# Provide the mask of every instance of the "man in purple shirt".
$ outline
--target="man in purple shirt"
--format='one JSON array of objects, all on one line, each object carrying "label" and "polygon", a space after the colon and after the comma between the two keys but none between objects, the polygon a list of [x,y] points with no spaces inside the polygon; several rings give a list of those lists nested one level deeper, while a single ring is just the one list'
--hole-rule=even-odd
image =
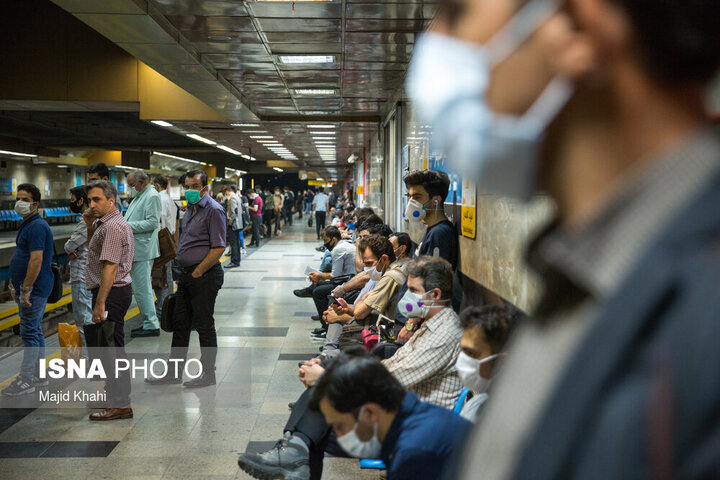
[{"label": "man in purple shirt", "polygon": [[[226,249],[226,215],[224,210],[208,193],[207,174],[198,170],[193,170],[180,179],[185,188],[185,198],[188,204],[187,210],[182,222],[176,260],[182,271],[177,288],[173,324],[173,334],[170,358],[186,360],[191,330],[198,331],[201,350],[202,375],[183,384],[189,388],[202,387],[215,384],[215,361],[217,353],[217,339],[213,314],[217,294],[223,283],[223,271],[218,261]],[[164,378],[147,378],[146,382],[152,384],[178,384],[182,382],[181,373],[177,378],[173,367]],[[182,368],[178,368],[177,372],[182,372]]]},{"label": "man in purple shirt", "polygon": [[260,237],[260,225],[262,217],[262,213],[264,204],[262,199],[254,190],[248,190],[247,195],[250,200],[250,204],[248,207],[250,214],[252,225],[252,240],[249,246],[252,247],[259,247],[260,243],[259,241]]}]

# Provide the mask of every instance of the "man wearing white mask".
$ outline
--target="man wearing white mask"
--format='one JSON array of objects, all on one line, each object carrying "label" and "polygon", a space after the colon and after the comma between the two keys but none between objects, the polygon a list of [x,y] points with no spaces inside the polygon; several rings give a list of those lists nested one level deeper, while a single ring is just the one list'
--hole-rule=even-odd
[{"label": "man wearing white mask", "polygon": [[577,479],[594,478],[708,478],[717,476],[717,406],[720,402],[720,324],[717,320],[720,261],[718,257],[720,182],[720,140],[709,124],[705,96],[720,65],[720,3],[715,0],[640,1],[636,0],[457,0],[445,2],[432,32],[417,40],[407,86],[421,120],[434,126],[436,136],[462,174],[471,176],[481,190],[526,200],[541,190],[556,202],[556,220],[530,245],[529,264],[540,274],[546,288],[532,319],[519,328],[479,424],[468,445],[461,479],[490,478]]},{"label": "man wearing white mask", "polygon": [[387,466],[387,480],[434,480],[440,478],[445,466],[462,443],[472,424],[449,410],[420,401],[415,393],[406,391],[397,379],[376,359],[360,355],[361,351],[344,353],[330,366],[315,387],[310,407],[320,410],[328,424],[333,427],[340,445],[349,455],[359,458],[381,458]]},{"label": "man wearing white mask", "polygon": [[487,392],[498,369],[500,359],[505,355],[505,346],[515,327],[523,316],[518,310],[510,307],[492,306],[484,307],[469,307],[463,310],[460,315],[460,320],[463,330],[463,335],[460,342],[461,350],[456,364],[456,368],[463,385],[471,390],[474,395],[464,405],[461,412],[461,416],[472,422],[476,421],[483,405],[488,397]]}]

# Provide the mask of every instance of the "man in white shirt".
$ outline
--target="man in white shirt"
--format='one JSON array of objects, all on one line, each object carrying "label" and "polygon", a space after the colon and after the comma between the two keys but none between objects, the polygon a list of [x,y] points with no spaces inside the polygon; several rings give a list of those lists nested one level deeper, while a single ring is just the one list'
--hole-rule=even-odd
[{"label": "man in white shirt", "polygon": [[321,231],[325,228],[327,209],[328,211],[328,197],[323,193],[324,191],[323,187],[318,187],[318,193],[314,197],[312,203],[312,211],[315,212],[317,240],[321,240]]},{"label": "man in white shirt", "polygon": [[[172,235],[177,239],[178,207],[171,198],[168,192],[168,181],[166,176],[162,175],[158,175],[153,179],[154,187],[159,193],[161,201],[161,205],[160,228],[167,228]],[[167,287],[163,289],[154,289],[156,299],[155,308],[158,319],[161,317],[163,302],[168,295],[172,294],[174,290],[174,286],[172,278],[172,270],[171,266],[172,262],[168,262],[164,267],[167,281]]]}]

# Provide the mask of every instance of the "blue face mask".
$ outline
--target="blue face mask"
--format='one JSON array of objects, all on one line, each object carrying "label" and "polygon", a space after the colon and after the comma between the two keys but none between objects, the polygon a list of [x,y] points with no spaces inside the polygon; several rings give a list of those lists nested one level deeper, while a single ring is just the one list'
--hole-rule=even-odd
[{"label": "blue face mask", "polygon": [[486,98],[492,69],[514,52],[522,43],[559,9],[561,3],[557,0],[532,0],[519,11],[509,24],[485,45],[481,46],[434,32],[425,33],[416,41],[408,72],[406,87],[420,121],[433,126],[433,139],[447,156],[456,173],[473,178],[481,190],[528,201],[535,192],[539,151],[547,127],[567,103],[573,92],[572,84],[564,78],[555,78],[523,116],[494,113],[490,108]]},{"label": "blue face mask", "polygon": [[198,203],[201,197],[200,195],[200,191],[190,189],[185,191],[185,197],[186,201],[190,204],[194,204]]}]

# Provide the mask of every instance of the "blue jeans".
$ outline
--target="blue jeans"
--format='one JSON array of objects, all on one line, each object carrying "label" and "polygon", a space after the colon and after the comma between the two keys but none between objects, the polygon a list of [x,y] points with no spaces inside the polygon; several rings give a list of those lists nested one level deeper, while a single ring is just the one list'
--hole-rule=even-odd
[{"label": "blue jeans", "polygon": [[241,249],[245,249],[244,230],[240,229],[239,232],[238,237],[239,235],[240,245]]},{"label": "blue jeans", "polygon": [[47,297],[31,294],[30,299],[31,307],[27,308],[23,307],[20,301],[20,296],[16,294],[16,301],[19,307],[20,323],[20,334],[24,344],[23,359],[21,364],[20,375],[31,380],[39,368],[38,363],[40,359],[45,357],[45,339],[42,328],[42,320],[44,315]]},{"label": "blue jeans", "polygon": [[90,291],[86,289],[85,281],[76,281],[71,283],[71,293],[73,313],[76,325],[80,330],[83,325],[92,324],[92,295]]}]

